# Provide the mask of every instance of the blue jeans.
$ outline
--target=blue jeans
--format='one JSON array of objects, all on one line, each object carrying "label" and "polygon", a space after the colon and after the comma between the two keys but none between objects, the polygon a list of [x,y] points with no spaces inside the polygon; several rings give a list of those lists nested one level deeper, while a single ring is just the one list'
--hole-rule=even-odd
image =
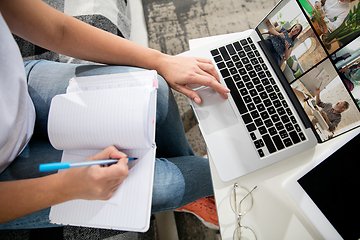
[{"label": "blue jeans", "polygon": [[[195,156],[186,138],[177,105],[168,84],[162,77],[158,76],[159,84],[157,104],[156,137],[157,151],[156,155],[152,205],[152,214],[172,210],[204,197],[213,195],[210,171],[207,159]],[[33,137],[26,148],[0,176],[0,181],[8,181],[45,176],[56,172],[39,172],[38,167],[40,163],[60,161],[62,152],[53,148],[49,142],[47,134],[47,120],[51,99],[57,94],[65,93],[68,82],[72,77],[86,76],[138,71],[142,71],[142,69],[132,67],[118,66],[66,64],[41,60],[24,63],[27,76],[30,95],[34,103],[36,111],[36,121]],[[49,223],[48,218],[50,207],[7,223],[1,224],[0,229],[19,229],[53,227],[57,226]]]}]

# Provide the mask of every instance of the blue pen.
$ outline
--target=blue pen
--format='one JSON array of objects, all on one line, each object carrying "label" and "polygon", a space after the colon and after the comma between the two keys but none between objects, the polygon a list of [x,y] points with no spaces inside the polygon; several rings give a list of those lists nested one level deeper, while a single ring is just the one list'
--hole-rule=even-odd
[{"label": "blue pen", "polygon": [[[66,169],[76,167],[80,167],[96,165],[100,165],[113,164],[118,162],[120,160],[118,159],[105,159],[103,160],[86,161],[76,162],[58,162],[52,163],[40,164],[39,169],[39,171],[43,172],[44,171],[52,171],[62,169]],[[128,161],[132,161],[137,160],[137,158],[128,158]]]}]

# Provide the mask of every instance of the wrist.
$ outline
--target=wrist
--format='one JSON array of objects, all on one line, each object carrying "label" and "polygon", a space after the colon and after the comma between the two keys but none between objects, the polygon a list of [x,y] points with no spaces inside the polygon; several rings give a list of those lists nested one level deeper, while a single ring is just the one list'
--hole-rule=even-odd
[{"label": "wrist", "polygon": [[77,198],[76,196],[77,192],[73,191],[71,185],[71,183],[69,183],[69,179],[72,177],[67,175],[68,171],[66,170],[52,175],[54,179],[52,182],[53,186],[52,189],[56,190],[55,191],[54,195],[56,195],[57,201],[60,203],[76,199]]},{"label": "wrist", "polygon": [[158,74],[163,76],[164,73],[167,68],[167,67],[171,60],[172,56],[165,54],[162,53],[158,51],[155,54],[155,58],[156,60],[152,62],[153,66],[152,69],[156,70],[158,73]]}]

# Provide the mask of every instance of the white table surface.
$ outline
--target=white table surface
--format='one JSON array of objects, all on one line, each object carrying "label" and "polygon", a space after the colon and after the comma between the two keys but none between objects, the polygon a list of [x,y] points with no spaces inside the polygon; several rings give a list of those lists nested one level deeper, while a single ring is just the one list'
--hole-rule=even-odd
[{"label": "white table surface", "polygon": [[340,141],[346,141],[349,137],[345,134],[325,143],[320,144],[314,148],[292,157],[234,180],[227,182],[220,180],[210,155],[210,165],[214,190],[222,240],[230,240],[236,227],[236,217],[230,207],[228,195],[231,188],[235,183],[252,190],[253,186],[258,186],[252,193],[254,201],[253,208],[243,218],[241,223],[252,228],[255,232],[259,240],[263,239],[290,240],[302,240],[323,239],[307,218],[290,197],[283,186],[286,181],[303,167],[315,159],[326,150],[333,148]]}]

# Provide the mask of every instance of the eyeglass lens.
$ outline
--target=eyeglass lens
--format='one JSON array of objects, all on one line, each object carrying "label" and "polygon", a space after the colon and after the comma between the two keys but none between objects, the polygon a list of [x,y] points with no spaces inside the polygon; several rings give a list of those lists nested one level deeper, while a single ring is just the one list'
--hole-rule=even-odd
[{"label": "eyeglass lens", "polygon": [[235,183],[230,193],[230,204],[233,211],[233,212],[237,214],[237,227],[234,232],[233,237],[234,240],[256,240],[257,238],[255,232],[249,227],[241,225],[241,219],[246,213],[250,211],[253,205],[253,198],[251,192],[257,188],[257,186],[250,190],[240,186],[236,183]]},{"label": "eyeglass lens", "polygon": [[237,184],[235,184],[230,193],[230,204],[233,211],[237,214],[241,216],[250,211],[253,205],[253,199],[251,193],[256,187],[256,186],[250,191],[245,188],[240,186]]},{"label": "eyeglass lens", "polygon": [[257,240],[257,238],[254,232],[251,228],[244,226],[242,226],[235,229],[233,237],[234,240]]}]

